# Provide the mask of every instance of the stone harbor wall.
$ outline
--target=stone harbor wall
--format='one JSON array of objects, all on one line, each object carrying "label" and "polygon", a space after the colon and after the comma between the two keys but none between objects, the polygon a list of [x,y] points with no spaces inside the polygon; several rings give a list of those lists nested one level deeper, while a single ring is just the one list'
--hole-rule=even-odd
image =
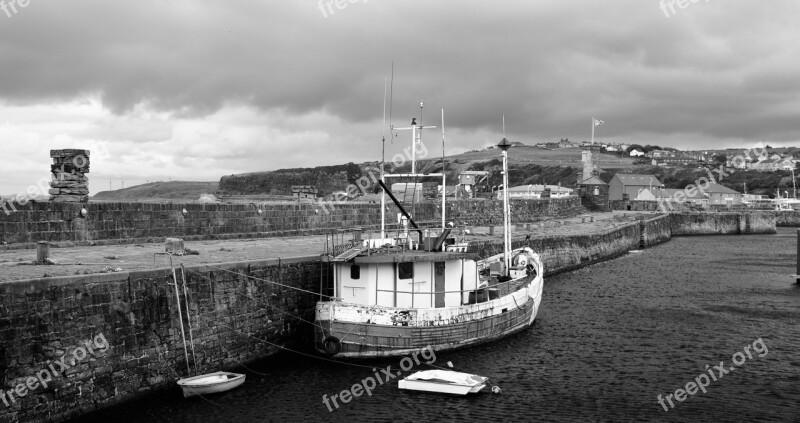
[{"label": "stone harbor wall", "polygon": [[672,221],[672,236],[702,235],[749,234],[776,234],[776,217],[774,212],[744,212],[742,213],[678,213],[669,215]]},{"label": "stone harbor wall", "polygon": [[789,211],[775,211],[774,213],[776,217],[776,225],[780,227],[800,227],[800,211],[793,210]]},{"label": "stone harbor wall", "polygon": [[[628,223],[601,233],[581,235],[546,236],[533,237],[528,241],[513,241],[512,248],[518,248],[527,245],[541,255],[547,276],[579,268],[625,254],[629,251],[653,246],[668,241],[674,236],[705,235],[768,234],[776,233],[774,214],[768,213],[690,213],[663,215]],[[503,252],[503,242],[493,241],[489,242],[471,244],[469,251],[476,253],[482,258]]]},{"label": "stone harbor wall", "polygon": [[[125,242],[160,241],[164,238],[174,236],[189,240],[240,237],[286,236],[324,233],[336,229],[357,227],[375,228],[380,226],[380,203],[344,203],[322,202],[299,204],[170,204],[144,203],[44,203],[31,201],[24,205],[13,203],[0,213],[0,244],[28,244],[40,241],[65,242],[87,242],[102,241]],[[533,222],[546,219],[572,216],[582,211],[578,196],[564,199],[512,201],[512,221],[516,223]],[[463,201],[448,204],[447,221],[466,222],[471,225],[502,222],[502,207],[500,202]],[[418,222],[439,222],[441,203],[422,203],[416,205],[414,217]],[[387,210],[387,222],[396,224],[399,211],[393,204]]]},{"label": "stone harbor wall", "polygon": [[[181,320],[189,340],[186,306],[182,288],[179,293],[182,309],[180,318],[170,269],[76,276],[13,282],[0,284],[0,376],[0,422],[43,422],[60,421],[162,389],[176,389],[175,380],[187,376],[187,362],[181,330]],[[186,268],[189,310],[195,353],[189,349],[188,356],[193,371],[196,364],[199,374],[226,369],[274,354],[282,346],[294,347],[295,341],[313,339],[312,329],[302,321],[313,321],[316,295],[266,282],[271,281],[313,292],[319,289],[321,271],[319,257],[300,258],[202,266]],[[184,281],[179,268],[177,278]],[[244,275],[253,276],[261,280],[248,279]]]},{"label": "stone harbor wall", "polygon": [[657,217],[648,219],[644,219],[640,221],[640,248],[650,247],[670,240],[672,236],[672,222],[670,216],[666,215],[662,215]]},{"label": "stone harbor wall", "polygon": [[[628,252],[639,248],[640,236],[639,223],[630,223],[623,226],[611,229],[602,233],[582,235],[552,236],[534,237],[528,241],[512,241],[512,248],[519,248],[527,245],[540,255],[544,265],[547,276],[579,268],[594,263],[622,255]],[[493,242],[475,243],[470,245],[469,252],[477,253],[482,259],[503,252],[503,242]]]},{"label": "stone harbor wall", "polygon": [[52,181],[51,179],[49,193],[53,202],[69,202],[86,203],[89,199],[88,179],[86,175],[90,171],[89,150],[69,149],[64,150],[50,150],[50,156],[53,160],[51,167]]}]

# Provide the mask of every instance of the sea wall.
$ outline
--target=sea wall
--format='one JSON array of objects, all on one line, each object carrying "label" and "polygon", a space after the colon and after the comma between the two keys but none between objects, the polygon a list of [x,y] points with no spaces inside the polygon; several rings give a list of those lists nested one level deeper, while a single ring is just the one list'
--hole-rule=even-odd
[{"label": "sea wall", "polygon": [[670,216],[662,215],[654,218],[644,219],[639,221],[640,241],[640,248],[650,247],[667,241],[672,238],[672,222]]},{"label": "sea wall", "polygon": [[793,210],[789,211],[775,211],[774,213],[776,217],[776,225],[780,227],[800,227],[800,211]]},{"label": "sea wall", "polygon": [[[178,310],[170,269],[148,271],[87,275],[13,282],[0,284],[0,367],[3,393],[0,399],[0,422],[41,422],[58,421],[127,400],[145,393],[171,386],[178,377],[188,375]],[[274,281],[314,292],[319,289],[321,265],[318,257],[301,258],[215,265],[213,269],[202,266],[186,268],[190,318],[195,350],[188,353],[190,363],[196,363],[199,373],[214,371],[268,356],[278,350],[276,346],[311,336],[301,320],[313,320],[316,296],[268,283]],[[187,340],[190,336],[186,311],[183,307],[182,314]],[[63,356],[63,364],[53,364]],[[246,274],[260,279],[247,279]],[[181,303],[186,307],[181,290]]]},{"label": "sea wall", "polygon": [[706,235],[749,234],[776,234],[776,218],[773,212],[743,212],[741,213],[675,213],[670,215],[673,236]]},{"label": "sea wall", "polygon": [[[39,241],[87,243],[101,241],[124,242],[159,241],[166,237],[177,236],[186,239],[282,236],[325,233],[333,229],[353,227],[377,227],[380,223],[380,204],[344,202],[340,204],[332,201],[300,204],[196,204],[118,203],[90,202],[85,204],[37,202],[31,201],[24,205],[14,203],[14,207],[0,210],[0,244],[29,244]],[[512,222],[531,222],[554,217],[572,216],[582,211],[579,197],[560,199],[512,201]],[[484,222],[502,223],[502,207],[499,201],[476,201],[449,202],[447,217],[475,225]],[[420,222],[438,221],[442,204],[429,202],[414,205],[414,219]],[[398,210],[393,204],[387,210],[388,222],[395,222]]]},{"label": "sea wall", "polygon": [[[546,275],[550,275],[576,269],[590,264],[610,259],[624,254],[629,251],[653,246],[668,241],[674,236],[706,235],[755,234],[772,234],[776,232],[774,214],[768,213],[679,213],[649,217],[643,217],[634,222],[624,223],[600,233],[588,234],[532,237],[529,241],[516,241],[512,243],[513,249],[528,245],[540,255],[545,266]],[[503,252],[502,242],[486,242],[471,245],[469,251],[476,253],[482,258]]]},{"label": "sea wall", "polygon": [[[543,261],[546,275],[550,275],[576,269],[588,265],[622,255],[631,250],[639,249],[639,223],[629,223],[602,233],[581,235],[532,237],[529,241],[516,241],[512,242],[512,248],[519,248],[527,245],[540,255]],[[501,242],[484,242],[470,245],[469,251],[477,254],[483,258],[503,252],[503,246]]]}]

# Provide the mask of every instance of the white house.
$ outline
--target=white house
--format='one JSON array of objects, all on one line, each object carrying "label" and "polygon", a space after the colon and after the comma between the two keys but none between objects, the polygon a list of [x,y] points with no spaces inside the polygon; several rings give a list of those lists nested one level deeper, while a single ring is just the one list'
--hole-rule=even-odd
[{"label": "white house", "polygon": [[[530,185],[525,185],[509,188],[509,199],[537,199],[542,198],[542,195],[545,189],[550,189],[550,198],[557,198],[568,197],[573,191],[573,189],[562,187],[558,185],[536,185],[532,184]],[[502,190],[497,192],[497,197],[499,200],[503,199],[503,194]]]},{"label": "white house", "polygon": [[630,155],[632,157],[641,157],[645,155],[645,153],[636,149],[632,149],[634,150],[631,150]]}]

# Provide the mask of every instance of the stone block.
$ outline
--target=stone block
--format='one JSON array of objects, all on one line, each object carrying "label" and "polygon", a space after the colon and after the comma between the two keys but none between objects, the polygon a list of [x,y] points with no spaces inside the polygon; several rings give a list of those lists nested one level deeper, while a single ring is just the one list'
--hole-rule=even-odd
[{"label": "stone block", "polygon": [[88,195],[59,195],[51,197],[51,201],[58,203],[75,202],[77,203],[86,202],[89,200]]},{"label": "stone block", "polygon": [[179,238],[167,238],[165,241],[165,251],[172,254],[184,254],[185,250],[184,249],[184,241]]}]

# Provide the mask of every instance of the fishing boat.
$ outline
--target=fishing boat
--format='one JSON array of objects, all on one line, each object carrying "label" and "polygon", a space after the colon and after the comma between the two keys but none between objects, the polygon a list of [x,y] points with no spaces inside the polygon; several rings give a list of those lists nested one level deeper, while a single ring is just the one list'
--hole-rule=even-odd
[{"label": "fishing boat", "polygon": [[462,395],[479,392],[487,385],[488,378],[472,374],[465,373],[447,370],[428,370],[416,372],[398,381],[398,387],[401,389],[432,392]]},{"label": "fishing boat", "polygon": [[[384,179],[394,177],[442,177],[442,186],[446,186],[444,174],[416,174],[415,154],[411,154],[411,174],[398,175],[382,174],[379,183],[385,193],[382,197],[382,220],[380,232],[366,236],[362,230],[353,230],[348,240],[345,232],[329,237],[328,252],[322,257],[330,264],[333,285],[330,298],[321,297],[315,308],[315,347],[322,354],[346,358],[364,358],[407,355],[424,348],[433,348],[436,352],[471,346],[503,338],[526,328],[534,322],[541,301],[544,271],[540,257],[527,246],[512,250],[508,198],[504,197],[504,252],[481,260],[464,245],[457,244],[450,234],[452,228],[445,224],[445,203],[442,195],[441,227],[421,228],[386,186]],[[385,195],[391,199],[403,215],[404,226],[393,233],[385,229]],[[503,185],[507,187],[507,154],[510,144],[504,137],[498,147],[502,151],[504,172]],[[412,121],[412,152],[419,141],[418,134],[424,127]]]},{"label": "fishing boat", "polygon": [[219,371],[217,372],[181,379],[177,383],[183,390],[184,397],[189,397],[197,395],[203,395],[224,392],[236,388],[244,383],[246,375],[237,373]]}]

